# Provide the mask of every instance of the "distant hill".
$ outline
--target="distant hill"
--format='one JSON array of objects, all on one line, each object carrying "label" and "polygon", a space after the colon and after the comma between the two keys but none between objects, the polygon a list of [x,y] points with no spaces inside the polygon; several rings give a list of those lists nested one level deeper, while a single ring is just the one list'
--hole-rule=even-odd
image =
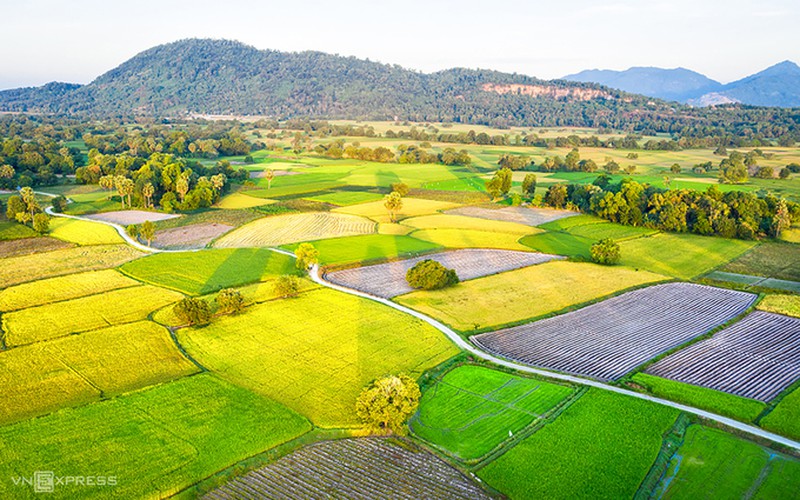
[{"label": "distant hill", "polygon": [[569,81],[586,82],[592,82],[629,92],[672,101],[684,102],[708,93],[716,92],[722,88],[722,84],[696,72],[684,68],[668,69],[649,67],[633,67],[624,71],[602,70],[588,70],[566,76],[562,79]]},{"label": "distant hill", "polygon": [[800,66],[790,61],[784,61],[755,74],[728,84],[710,94],[702,95],[688,102],[694,104],[705,105],[732,102],[738,102],[751,105],[764,106],[793,107],[800,107]]},{"label": "distant hill", "polygon": [[669,69],[635,67],[624,71],[602,70],[589,70],[564,77],[564,80],[595,83],[633,93],[700,106],[737,103],[756,106],[785,107],[800,107],[800,67],[790,61],[784,61],[763,71],[734,82],[724,85],[696,72],[681,68]]}]

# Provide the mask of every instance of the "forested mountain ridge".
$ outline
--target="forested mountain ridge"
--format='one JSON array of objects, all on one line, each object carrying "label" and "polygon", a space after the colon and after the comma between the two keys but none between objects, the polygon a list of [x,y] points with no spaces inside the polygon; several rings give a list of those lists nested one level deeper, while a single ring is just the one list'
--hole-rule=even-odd
[{"label": "forested mountain ridge", "polygon": [[589,83],[542,80],[527,76],[487,70],[453,69],[427,74],[392,65],[316,52],[290,53],[259,49],[230,40],[189,39],[162,45],[144,51],[85,86],[53,83],[37,88],[17,89],[0,92],[0,111],[106,116],[132,116],[177,117],[195,114],[263,115],[278,118],[304,117],[428,121],[446,121],[503,126],[579,126],[689,135],[732,134],[751,137],[778,137],[796,131],[799,120],[780,110],[739,108],[703,111]]}]

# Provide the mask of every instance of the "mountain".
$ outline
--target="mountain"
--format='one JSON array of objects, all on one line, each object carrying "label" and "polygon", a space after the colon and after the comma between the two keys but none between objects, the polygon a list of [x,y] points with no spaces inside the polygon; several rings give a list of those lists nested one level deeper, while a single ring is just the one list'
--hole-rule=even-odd
[{"label": "mountain", "polygon": [[800,66],[790,61],[784,61],[755,74],[728,84],[712,93],[702,95],[689,102],[693,104],[702,105],[736,102],[759,106],[800,107]]},{"label": "mountain", "polygon": [[284,118],[295,116],[338,118],[406,119],[420,121],[450,121],[502,125],[519,124],[553,126],[619,126],[655,112],[672,113],[671,104],[648,105],[648,99],[593,84],[542,80],[522,75],[485,70],[453,69],[429,74],[408,70],[399,66],[316,52],[290,53],[257,49],[235,41],[190,39],[154,47],[139,54],[84,86],[47,85],[38,88],[18,89],[0,92],[0,110],[63,114],[181,116],[193,113],[202,114],[263,115]]},{"label": "mountain", "polygon": [[629,92],[667,100],[685,102],[708,93],[716,92],[722,88],[722,84],[696,72],[684,68],[666,69],[651,67],[633,67],[624,71],[602,70],[587,70],[563,77],[564,80],[582,82],[592,82]]}]

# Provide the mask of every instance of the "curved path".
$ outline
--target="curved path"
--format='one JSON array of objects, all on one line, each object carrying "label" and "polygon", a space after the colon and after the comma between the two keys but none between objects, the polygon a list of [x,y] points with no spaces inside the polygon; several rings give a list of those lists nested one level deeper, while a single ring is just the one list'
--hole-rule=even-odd
[{"label": "curved path", "polygon": [[[704,410],[607,384],[591,379],[543,370],[496,357],[477,348],[444,324],[426,315],[389,300],[358,291],[328,282],[319,273],[319,266],[315,264],[309,271],[312,281],[328,288],[352,295],[375,301],[424,321],[441,332],[460,348],[475,356],[502,366],[523,372],[596,388],[664,405],[714,421],[748,434],[769,440],[800,451],[800,442],[778,435],[748,424]],[[182,252],[187,250],[166,250],[156,249],[143,245],[129,236],[120,224],[53,212],[51,206],[45,210],[49,215],[100,223],[113,227],[127,243],[143,251],[152,253],[167,252]],[[270,250],[295,258],[294,253],[271,247]],[[36,192],[40,194],[53,197],[50,193]]]},{"label": "curved path", "polygon": [[[332,289],[378,302],[415,317],[427,323],[440,331],[461,349],[477,357],[518,371],[596,388],[660,404],[718,422],[745,433],[772,441],[800,451],[800,442],[795,441],[748,424],[700,409],[611,385],[591,379],[543,370],[496,357],[477,348],[444,324],[426,315],[396,303],[392,301],[340,286],[329,282],[319,275],[318,265],[314,265],[309,272],[311,279],[316,283]],[[281,250],[272,249],[281,253],[292,254]]]}]

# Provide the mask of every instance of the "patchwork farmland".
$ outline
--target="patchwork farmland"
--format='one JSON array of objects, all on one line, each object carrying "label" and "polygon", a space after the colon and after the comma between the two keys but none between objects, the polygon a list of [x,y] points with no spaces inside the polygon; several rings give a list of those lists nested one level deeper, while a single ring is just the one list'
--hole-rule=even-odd
[{"label": "patchwork farmland", "polygon": [[692,345],[659,361],[647,369],[647,373],[691,384],[710,388],[761,401],[769,401],[786,388],[800,378],[800,319],[760,311],[756,311],[737,323],[717,333],[712,337]]},{"label": "patchwork farmland", "polygon": [[461,207],[449,210],[445,213],[499,221],[511,222],[533,226],[537,226],[564,218],[578,215],[577,212],[539,208],[510,207],[495,209],[476,207]]},{"label": "patchwork farmland", "polygon": [[470,337],[476,345],[504,357],[528,364],[604,380],[617,379],[648,360],[703,334],[743,313],[754,301],[756,296],[748,293],[686,283],[668,283],[630,292],[567,314],[503,330]]},{"label": "patchwork farmland", "polygon": [[274,246],[303,241],[368,234],[375,232],[375,223],[367,219],[355,215],[339,214],[321,212],[317,213],[294,214],[260,219],[245,225],[223,236],[214,243],[214,247],[219,248],[263,247]]},{"label": "patchwork farmland", "polygon": [[310,499],[344,498],[369,500],[376,498],[411,499],[426,498],[441,498],[470,500],[492,498],[481,487],[437,457],[422,450],[416,450],[403,443],[399,445],[385,439],[363,438],[323,442],[305,447],[265,467],[248,473],[205,496],[209,500],[231,500],[241,498],[295,499],[299,497]]},{"label": "patchwork farmland", "polygon": [[334,283],[381,297],[390,298],[413,291],[406,281],[406,272],[419,262],[428,259],[435,260],[447,268],[454,269],[462,281],[547,262],[561,257],[552,255],[536,253],[485,249],[464,249],[427,255],[420,257],[371,266],[353,268],[326,274],[326,279]]}]

